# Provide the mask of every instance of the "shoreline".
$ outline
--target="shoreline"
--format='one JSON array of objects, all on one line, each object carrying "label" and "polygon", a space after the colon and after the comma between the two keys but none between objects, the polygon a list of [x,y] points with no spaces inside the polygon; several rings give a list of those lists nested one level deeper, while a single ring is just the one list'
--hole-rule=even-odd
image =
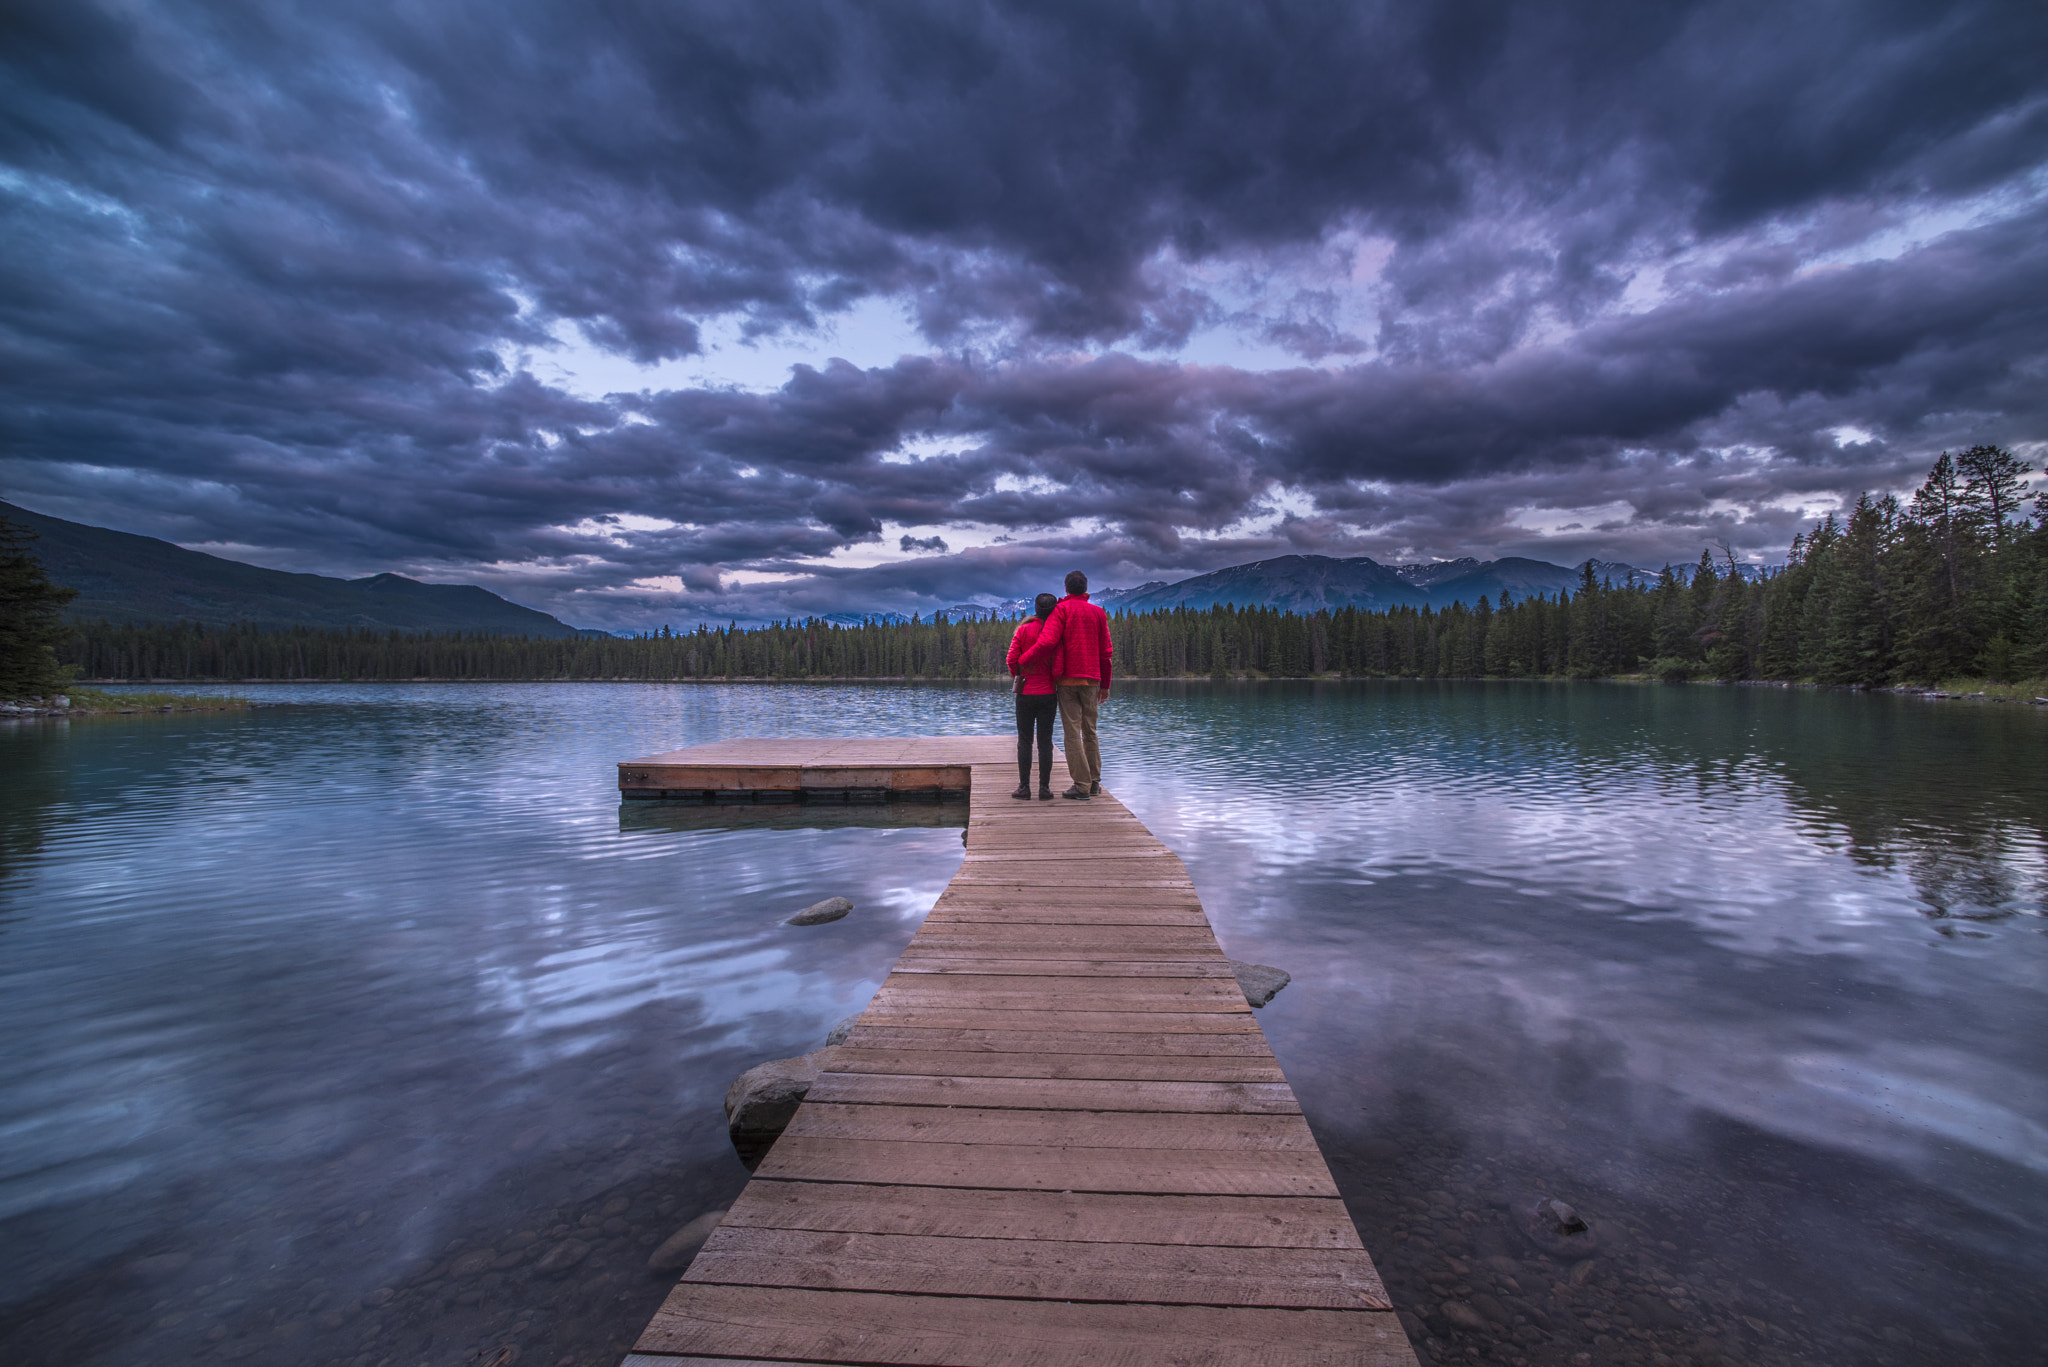
[{"label": "shoreline", "polygon": [[234,695],[145,693],[109,694],[92,687],[83,687],[41,698],[0,701],[0,718],[47,717],[82,717],[152,713],[246,711],[251,704],[247,698]]},{"label": "shoreline", "polygon": [[[1797,689],[1847,693],[1885,694],[1948,701],[1969,701],[2048,706],[2048,697],[2030,694],[2042,681],[2002,685],[1983,679],[1944,681],[1951,686],[1906,684],[1882,686],[1820,683],[1797,680],[1665,680],[1641,673],[1575,680],[1564,676],[1474,676],[1322,675],[1286,676],[1247,673],[1218,678],[1212,675],[1124,676],[1122,683],[1248,683],[1281,682],[1341,683],[1404,682],[1459,683],[1566,683],[1575,682]],[[813,676],[797,677],[761,676],[468,678],[421,676],[402,678],[244,678],[209,680],[163,678],[139,679],[94,679],[83,691],[94,692],[97,686],[181,685],[186,687],[383,685],[404,684],[632,684],[691,685],[772,684],[895,684],[929,686],[970,686],[1007,682],[1005,676],[943,677],[919,676]],[[166,703],[161,694],[98,694],[107,701],[150,698],[124,707],[50,707],[31,701],[0,702],[0,715],[95,715],[145,712],[238,710],[252,705],[249,699],[200,694],[177,695]],[[1976,685],[1972,691],[1958,691],[1965,685]]]}]

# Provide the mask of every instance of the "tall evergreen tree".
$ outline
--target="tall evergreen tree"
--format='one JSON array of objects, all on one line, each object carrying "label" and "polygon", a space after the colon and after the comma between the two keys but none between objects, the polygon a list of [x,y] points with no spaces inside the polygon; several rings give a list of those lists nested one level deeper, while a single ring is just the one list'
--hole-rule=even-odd
[{"label": "tall evergreen tree", "polygon": [[1816,567],[1815,582],[1808,601],[1809,612],[1819,607],[1812,675],[1818,682],[1872,686],[1889,682],[1894,662],[1892,636],[1885,590],[1883,556],[1897,513],[1894,499],[1874,500],[1866,493],[1855,506],[1840,539],[1828,547]]},{"label": "tall evergreen tree", "polygon": [[2016,523],[2024,514],[2025,477],[2032,469],[2000,446],[1978,445],[1964,452],[1957,458],[1956,464],[1964,479],[1963,500],[1974,512],[1988,541],[1996,548],[2003,549],[2020,528]]},{"label": "tall evergreen tree", "polygon": [[59,665],[55,650],[73,634],[61,619],[62,608],[77,596],[78,590],[54,584],[31,549],[36,534],[0,516],[0,699],[19,699],[48,696],[62,688],[73,672]]},{"label": "tall evergreen tree", "polygon": [[1982,603],[1978,585],[1985,546],[1983,520],[1972,510],[1961,466],[1943,451],[1901,521],[1895,545],[1891,548],[1899,672],[1906,678],[1942,679],[1968,669],[1978,649]]}]

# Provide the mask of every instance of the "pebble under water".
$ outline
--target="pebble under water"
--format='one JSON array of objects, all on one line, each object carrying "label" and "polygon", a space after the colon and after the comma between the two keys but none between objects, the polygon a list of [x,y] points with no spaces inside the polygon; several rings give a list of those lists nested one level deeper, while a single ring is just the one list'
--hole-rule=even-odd
[{"label": "pebble under water", "polygon": [[[1227,953],[1293,974],[1261,1018],[1423,1359],[1521,1364],[1986,1364],[2033,1360],[2048,1329],[2048,783],[2042,710],[1790,690],[1608,685],[1208,684],[1123,686],[1103,711],[1106,782],[1189,865]],[[0,724],[0,1360],[10,1363],[615,1364],[675,1279],[646,1268],[649,1251],[745,1184],[718,1106],[727,1083],[751,1064],[808,1050],[871,993],[959,863],[961,807],[742,813],[617,802],[613,760],[725,736],[1003,731],[1010,695],[982,686],[424,685],[254,688],[250,713]],[[1588,1224],[1593,1256],[1533,1237],[1517,1210],[1563,1200]],[[856,905],[844,920],[793,928],[785,918],[834,894]]]}]

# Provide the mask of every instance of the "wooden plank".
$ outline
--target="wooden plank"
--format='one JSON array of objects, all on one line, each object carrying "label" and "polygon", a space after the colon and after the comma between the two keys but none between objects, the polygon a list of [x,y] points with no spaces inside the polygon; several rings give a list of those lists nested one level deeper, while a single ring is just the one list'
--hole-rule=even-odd
[{"label": "wooden plank", "polygon": [[968,774],[955,767],[908,767],[896,767],[890,771],[890,787],[897,792],[966,786]]},{"label": "wooden plank", "polygon": [[964,1075],[915,1076],[838,1071],[836,1058],[833,1071],[821,1074],[811,1088],[806,1103],[871,1105],[1112,1112],[1207,1112],[1241,1114],[1301,1115],[1300,1105],[1285,1083],[1216,1083],[1177,1081],[1124,1081],[993,1078]]},{"label": "wooden plank", "polygon": [[965,843],[967,857],[999,857],[1011,860],[1039,862],[1074,855],[1101,857],[1124,856],[1133,858],[1170,859],[1176,858],[1151,836],[1135,832],[1071,831],[1056,833],[1023,827],[1012,832],[994,833],[985,828],[969,827]]},{"label": "wooden plank", "polygon": [[952,1143],[809,1136],[784,1132],[764,1158],[756,1174],[769,1178],[950,1187],[1216,1195],[1337,1196],[1336,1188],[1319,1153],[1283,1149],[1117,1148],[1050,1149],[1040,1144]]},{"label": "wooden plank", "polygon": [[[972,923],[939,927],[915,937],[904,953],[930,958],[982,958],[1010,963],[1034,958],[1055,964],[1121,960],[1151,964],[1182,963],[1202,967],[1190,976],[1217,977],[1229,962],[1215,946],[1189,942],[1195,937],[1178,933],[1182,928],[1124,927],[1111,932],[1092,926],[1084,936],[1067,936],[1065,927],[1019,927],[1009,924]],[[1067,970],[1059,969],[1046,976],[1064,976]],[[1177,932],[1162,937],[1163,929]]]},{"label": "wooden plank", "polygon": [[1053,809],[1026,809],[1020,801],[1017,809],[986,814],[979,808],[974,809],[967,822],[971,843],[989,834],[1022,835],[1032,832],[1049,832],[1062,839],[1106,833],[1159,843],[1144,823],[1129,814],[1097,810]]},{"label": "wooden plank", "polygon": [[935,1105],[841,1104],[806,1100],[777,1143],[778,1147],[793,1138],[959,1145],[1033,1146],[1071,1156],[1084,1151],[1176,1151],[1319,1154],[1314,1139],[1300,1114],[1017,1109]]},{"label": "wooden plank", "polygon": [[1128,1012],[1221,1013],[1249,1012],[1245,997],[1234,980],[1134,978],[1074,979],[892,973],[873,999],[873,1008],[897,1012],[921,1010],[976,1009],[985,1011],[1046,1010],[1112,1004]]},{"label": "wooden plank", "polygon": [[773,1230],[725,1226],[714,1233],[688,1269],[685,1280],[701,1283],[943,1295],[1165,1304],[1386,1310],[1391,1307],[1373,1265],[1363,1250],[1274,1250],[1170,1245]]},{"label": "wooden plank", "polygon": [[[840,1072],[935,1077],[1201,1082],[1282,1082],[1285,1075],[1268,1053],[1255,1056],[1173,1053],[1141,1048],[1122,1054],[1097,1054],[878,1049],[842,1046],[832,1065]],[[1181,1040],[1231,1039],[1227,1036],[1181,1036]]]},{"label": "wooden plank", "polygon": [[1069,949],[1113,949],[1136,945],[1161,950],[1183,950],[1205,954],[1219,950],[1213,932],[1204,926],[1133,927],[1113,925],[1023,925],[1010,923],[927,921],[913,938],[913,943],[929,947],[947,944],[973,947],[1007,945]]},{"label": "wooden plank", "polygon": [[[862,1049],[950,1050],[1055,1057],[1062,1055],[1113,1055],[1241,1057],[1271,1060],[1273,1056],[1261,1032],[1245,1028],[1195,1031],[1103,1030],[1044,1028],[937,1028],[896,1024],[893,1018],[862,1016],[853,1027],[847,1045]],[[1208,1015],[1202,1020],[1213,1023],[1220,1018]]]},{"label": "wooden plank", "polygon": [[1115,923],[1126,914],[1144,915],[1168,912],[1201,917],[1197,924],[1207,927],[1209,923],[1198,897],[1190,889],[1123,889],[1102,893],[1085,890],[1058,897],[1040,893],[1029,897],[1006,885],[987,888],[949,888],[932,906],[935,913],[1015,912],[1027,918],[1049,923],[1065,921]]},{"label": "wooden plank", "polygon": [[[1092,890],[1127,889],[1192,890],[1191,880],[1186,876],[1153,878],[1132,876],[1118,870],[1090,874],[1087,881]],[[964,868],[954,881],[954,886],[970,889],[1002,889],[1014,892],[1025,886],[1008,870],[1018,866],[1005,865],[1006,872],[986,877],[983,870]],[[1054,871],[1048,867],[1044,872],[1048,885]],[[1057,890],[1047,894],[1042,883],[1040,895],[1058,896]]]},{"label": "wooden plank", "polygon": [[1065,1190],[995,1190],[755,1179],[735,1201],[720,1228],[752,1227],[833,1231],[1261,1248],[1358,1249],[1360,1242],[1342,1202],[1333,1198],[1227,1195],[1077,1193]]},{"label": "wooden plank", "polygon": [[935,1030],[998,1031],[1033,1030],[1113,1034],[1246,1034],[1263,1040],[1257,1021],[1248,1007],[1238,1011],[1107,1011],[1042,1009],[964,1009],[953,1005],[913,1007],[876,1002],[862,1014],[863,1024]]},{"label": "wooden plank", "polygon": [[1099,908],[1105,910],[1145,907],[1201,908],[1200,897],[1192,886],[1158,889],[1143,888],[1100,890],[1091,885],[1050,887],[1013,880],[983,880],[972,884],[950,883],[937,902],[1034,908],[1047,906]]},{"label": "wooden plank", "polygon": [[1122,842],[1058,842],[1051,854],[1044,843],[1021,842],[1007,849],[992,842],[968,842],[962,859],[965,867],[987,876],[995,867],[1019,866],[1022,871],[1056,864],[1067,869],[1068,883],[1089,881],[1074,877],[1073,865],[1085,865],[1092,873],[1102,866],[1127,866],[1147,877],[1167,876],[1163,869],[1177,875],[1185,872],[1185,867],[1166,850]]},{"label": "wooden plank", "polygon": [[900,1009],[960,1003],[983,1005],[988,1009],[1060,1009],[1069,1004],[1082,1009],[1107,1005],[1125,1011],[1156,1010],[1199,1011],[1248,1009],[1240,987],[1228,976],[1096,978],[1085,979],[1056,974],[1033,977],[1008,974],[971,975],[892,972],[875,995],[875,1003]]},{"label": "wooden plank", "polygon": [[1111,909],[1048,906],[1022,907],[1006,904],[986,904],[942,899],[928,914],[925,925],[977,923],[1031,925],[1089,925],[1168,926],[1208,929],[1208,919],[1198,907],[1122,907]]},{"label": "wooden plank", "polygon": [[1220,955],[1214,961],[1179,958],[1153,960],[1122,958],[1081,957],[1058,959],[1020,956],[1033,952],[1014,948],[1006,958],[1001,949],[985,955],[941,950],[919,952],[913,947],[898,960],[892,972],[1012,976],[1232,978],[1232,971]]},{"label": "wooden plank", "polygon": [[708,1285],[680,1283],[635,1345],[635,1351],[789,1358],[930,1367],[972,1362],[987,1367],[1129,1367],[1163,1362],[1188,1367],[1410,1367],[1415,1362],[1394,1315],[1383,1311],[1113,1304]]}]

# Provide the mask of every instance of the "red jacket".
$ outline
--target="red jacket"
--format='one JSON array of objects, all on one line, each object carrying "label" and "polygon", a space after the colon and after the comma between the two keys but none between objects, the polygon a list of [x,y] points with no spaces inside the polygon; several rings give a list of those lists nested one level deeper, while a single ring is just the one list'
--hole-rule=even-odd
[{"label": "red jacket", "polygon": [[1026,670],[1049,666],[1055,679],[1069,677],[1095,679],[1106,693],[1112,682],[1112,648],[1107,613],[1083,593],[1070,595],[1061,600],[1022,659]]},{"label": "red jacket", "polygon": [[1021,667],[1022,658],[1038,638],[1044,623],[1035,615],[1025,619],[1017,628],[1007,652],[1007,663],[1012,675],[1024,674],[1025,682],[1021,692],[1026,695],[1049,695],[1055,692],[1055,677],[1052,667],[1054,662],[1048,659],[1038,666],[1028,670]]}]

